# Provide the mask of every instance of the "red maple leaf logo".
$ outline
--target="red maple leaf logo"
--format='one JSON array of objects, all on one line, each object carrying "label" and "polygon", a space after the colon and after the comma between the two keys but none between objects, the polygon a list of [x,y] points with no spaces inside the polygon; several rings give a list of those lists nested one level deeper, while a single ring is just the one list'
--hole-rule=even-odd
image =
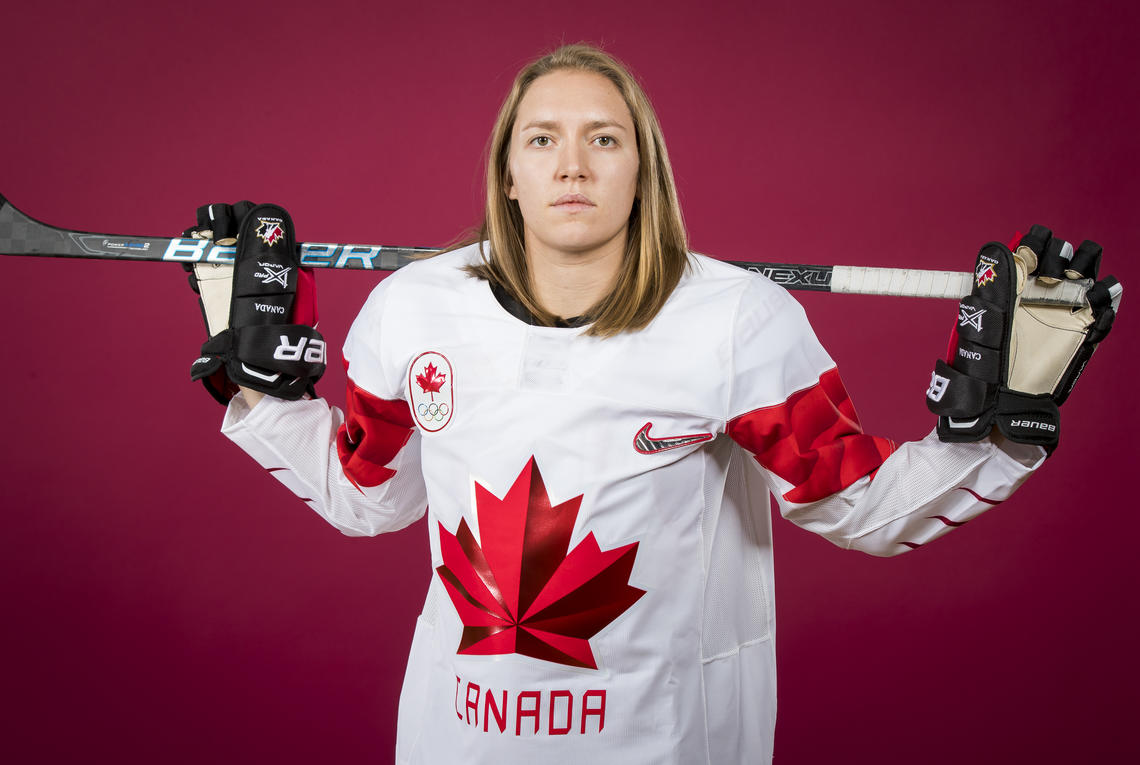
[{"label": "red maple leaf logo", "polygon": [[476,482],[475,487],[482,547],[464,519],[453,536],[440,524],[440,543],[444,563],[436,569],[464,625],[458,654],[494,655],[515,653],[570,666],[597,669],[588,639],[624,612],[646,592],[628,585],[638,542],[602,552],[591,531],[572,551],[568,550],[582,495],[552,507],[533,456],[502,500]]},{"label": "red maple leaf logo", "polygon": [[981,263],[977,266],[976,273],[976,283],[979,288],[989,283],[994,281],[996,277],[996,273],[992,265],[987,263]]},{"label": "red maple leaf logo", "polygon": [[267,245],[272,246],[276,244],[283,236],[284,232],[280,224],[274,221],[261,219],[256,232],[257,236],[263,240]]},{"label": "red maple leaf logo", "polygon": [[440,391],[446,380],[446,374],[439,374],[436,366],[430,363],[425,368],[424,373],[416,375],[415,380],[424,393],[428,393],[434,402],[434,393]]}]

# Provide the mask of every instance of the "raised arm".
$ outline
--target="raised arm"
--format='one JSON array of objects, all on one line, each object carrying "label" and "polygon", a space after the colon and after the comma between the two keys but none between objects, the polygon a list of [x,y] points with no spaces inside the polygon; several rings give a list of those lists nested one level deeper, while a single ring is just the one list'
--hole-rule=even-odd
[{"label": "raised arm", "polygon": [[1018,298],[1027,276],[1034,274],[1046,281],[1095,277],[1101,249],[1089,241],[1076,251],[1040,226],[1021,240],[1016,254],[997,242],[983,246],[975,264],[975,293],[962,301],[949,361],[939,362],[927,397],[931,410],[940,415],[937,429],[921,441],[901,445],[864,434],[837,370],[814,336],[800,307],[789,298],[772,298],[758,310],[742,305],[736,340],[737,370],[727,431],[762,467],[785,517],[839,545],[878,555],[892,555],[922,546],[1007,499],[1058,444],[1059,410],[1098,343],[1107,335],[1120,302],[1121,286],[1110,276],[1089,289],[1089,307],[1080,310],[1020,306]]},{"label": "raised arm", "polygon": [[296,261],[292,221],[285,211],[273,205],[238,204],[200,207],[198,236],[237,238],[234,266],[196,266],[190,281],[199,294],[210,337],[192,368],[193,379],[201,379],[212,396],[228,405],[222,431],[335,527],[349,535],[370,535],[401,528],[424,514],[426,495],[419,467],[419,443],[398,383],[389,391],[379,362],[384,289],[378,289],[354,325],[346,345],[349,374],[347,414],[312,396],[325,364],[325,343],[316,329],[315,289],[310,275]]},{"label": "raised arm", "polygon": [[734,346],[734,375],[726,433],[751,454],[762,470],[784,517],[842,547],[887,557],[916,548],[959,526],[1007,498],[1043,459],[1042,449],[996,441],[947,445],[932,434],[923,440],[898,446],[891,440],[865,434],[833,361],[819,344],[799,304],[784,292],[773,292],[770,285],[757,285],[741,302]]}]

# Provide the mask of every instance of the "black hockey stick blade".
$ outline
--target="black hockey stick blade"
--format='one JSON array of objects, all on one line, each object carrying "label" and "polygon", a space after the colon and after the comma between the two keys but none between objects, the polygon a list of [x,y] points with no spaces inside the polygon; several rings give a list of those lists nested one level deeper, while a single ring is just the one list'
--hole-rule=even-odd
[{"label": "black hockey stick blade", "polygon": [[[35,219],[21,211],[0,194],[0,254],[49,257],[145,261],[231,263],[235,248],[214,244],[208,240],[174,237],[130,236],[77,231],[59,228]],[[318,268],[377,270],[395,270],[413,260],[437,251],[431,248],[400,247],[315,243],[303,243],[299,246],[303,265]]]}]

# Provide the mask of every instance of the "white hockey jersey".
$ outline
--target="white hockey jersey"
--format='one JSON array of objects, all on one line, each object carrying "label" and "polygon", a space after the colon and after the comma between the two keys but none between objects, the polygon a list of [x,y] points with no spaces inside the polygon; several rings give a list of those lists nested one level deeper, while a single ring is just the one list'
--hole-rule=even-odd
[{"label": "white hockey jersey", "polygon": [[353,536],[400,529],[429,512],[433,579],[416,630],[400,702],[397,759],[401,763],[618,763],[622,765],[769,762],[776,712],[773,583],[768,493],[776,495],[783,516],[843,547],[887,556],[924,544],[1008,497],[1043,458],[1035,446],[941,443],[934,437],[901,446],[863,434],[831,359],[817,341],[798,302],[763,277],[699,256],[649,328],[607,339],[586,337],[580,329],[531,326],[502,308],[487,284],[461,270],[480,256],[473,246],[408,266],[377,286],[354,324],[344,348],[350,377],[347,415],[319,400],[287,402],[267,398],[252,411],[237,397],[227,413],[223,431],[335,526]]}]

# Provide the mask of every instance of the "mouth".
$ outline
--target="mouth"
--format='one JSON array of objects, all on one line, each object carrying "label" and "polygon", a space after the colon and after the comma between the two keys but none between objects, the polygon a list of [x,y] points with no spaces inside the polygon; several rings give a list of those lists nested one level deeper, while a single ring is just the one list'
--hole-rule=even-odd
[{"label": "mouth", "polygon": [[551,205],[557,209],[567,211],[585,210],[596,206],[589,198],[584,195],[577,193],[563,195],[555,200]]}]

